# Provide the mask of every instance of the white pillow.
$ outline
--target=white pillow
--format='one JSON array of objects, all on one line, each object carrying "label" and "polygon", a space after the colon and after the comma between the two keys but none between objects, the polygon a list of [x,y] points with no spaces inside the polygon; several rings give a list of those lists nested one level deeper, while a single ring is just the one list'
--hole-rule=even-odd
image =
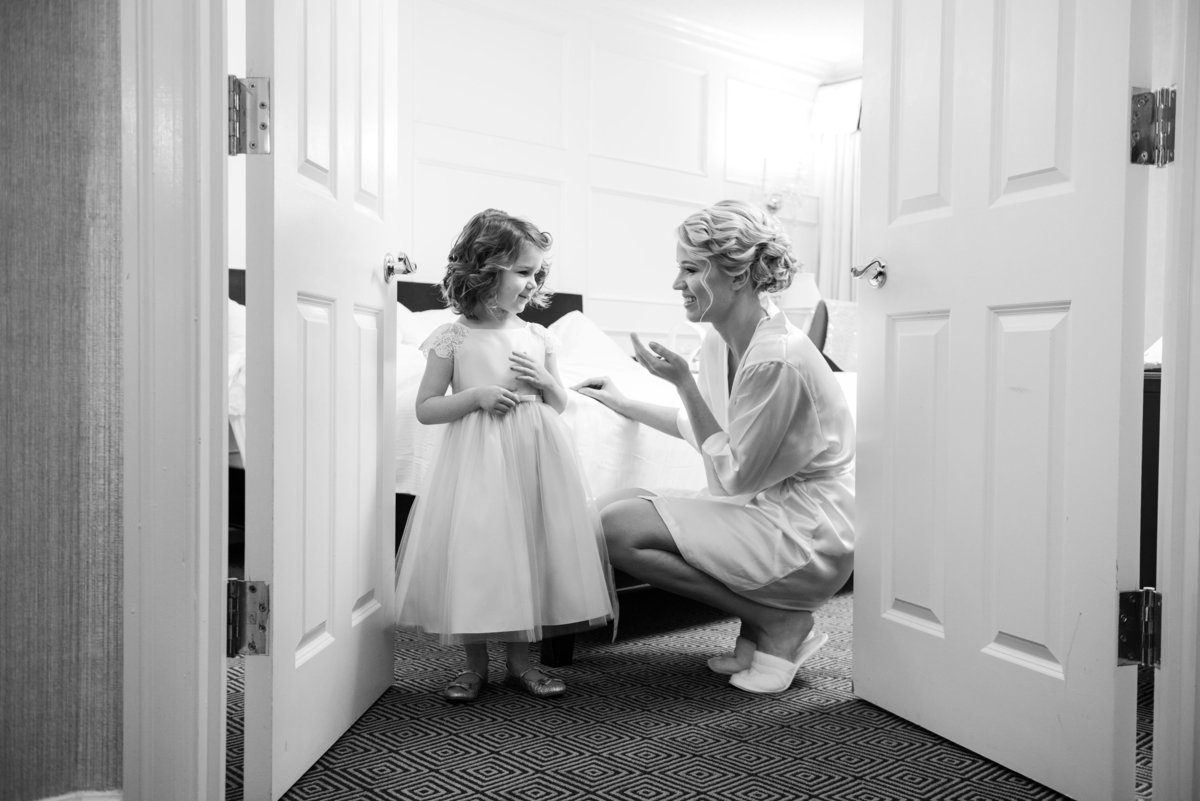
[{"label": "white pillow", "polygon": [[549,329],[559,341],[558,362],[560,366],[567,363],[592,369],[601,373],[631,364],[630,358],[599,326],[579,311],[571,311],[550,325]]},{"label": "white pillow", "polygon": [[228,410],[230,415],[244,415],[246,411],[245,386],[246,340],[246,308],[231,299],[228,302],[227,360],[228,376]]},{"label": "white pillow", "polygon": [[397,348],[396,371],[397,386],[401,386],[411,382],[420,382],[425,369],[426,359],[417,346],[406,344],[399,344]]},{"label": "white pillow", "polygon": [[1144,352],[1144,367],[1149,368],[1161,368],[1163,355],[1163,339],[1162,336]]},{"label": "white pillow", "polygon": [[447,308],[416,312],[410,311],[401,304],[397,322],[399,339],[400,344],[420,346],[437,327],[445,323],[453,322],[459,316],[451,309]]},{"label": "white pillow", "polygon": [[230,377],[245,363],[246,338],[246,310],[244,306],[229,298],[228,303],[227,326],[227,352]]}]

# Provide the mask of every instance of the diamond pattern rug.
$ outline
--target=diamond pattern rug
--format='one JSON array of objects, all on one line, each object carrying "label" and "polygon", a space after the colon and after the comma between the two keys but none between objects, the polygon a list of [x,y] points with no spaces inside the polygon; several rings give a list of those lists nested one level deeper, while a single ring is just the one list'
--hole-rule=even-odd
[{"label": "diamond pattern rug", "polygon": [[[492,649],[491,684],[474,704],[452,707],[438,692],[460,664],[460,652],[412,634],[396,636],[395,683],[284,796],[285,801],[351,799],[519,799],[523,801],[585,799],[656,801],[718,798],[751,801],[867,801],[933,799],[952,801],[1029,801],[1064,797],[854,697],[851,691],[851,592],[840,594],[817,615],[817,625],[830,634],[830,642],[802,668],[791,690],[780,696],[756,696],[733,689],[704,666],[705,658],[728,648],[736,635],[736,621],[683,599],[649,589],[622,593],[621,639],[612,644],[600,630],[578,638],[574,665],[553,671],[568,682],[569,694],[544,702],[502,685],[503,651]],[[241,800],[242,676],[240,660],[229,660],[226,798]],[[1139,674],[1137,789],[1139,801],[1150,801],[1152,670]]]}]

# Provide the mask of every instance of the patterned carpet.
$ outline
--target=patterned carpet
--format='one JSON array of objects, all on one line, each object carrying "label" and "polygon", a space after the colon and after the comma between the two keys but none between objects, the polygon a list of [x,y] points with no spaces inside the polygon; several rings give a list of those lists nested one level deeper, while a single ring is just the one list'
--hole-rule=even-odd
[{"label": "patterned carpet", "polygon": [[[818,626],[832,635],[829,644],[803,667],[789,693],[772,698],[738,692],[704,667],[705,659],[733,642],[736,622],[684,600],[648,589],[624,593],[621,640],[610,644],[599,631],[580,638],[574,666],[555,671],[569,682],[568,695],[543,702],[501,685],[503,652],[492,650],[492,684],[474,705],[450,706],[437,694],[459,664],[460,653],[406,634],[396,637],[396,682],[285,796],[285,801],[316,799],[518,799],[522,801],[584,799],[654,801],[719,798],[752,801],[883,801],[929,799],[952,801],[1029,801],[1064,797],[851,696],[851,593],[842,593],[818,615]],[[227,799],[241,800],[242,676],[240,660],[229,660]],[[1137,799],[1149,801],[1152,670],[1139,675]]]}]

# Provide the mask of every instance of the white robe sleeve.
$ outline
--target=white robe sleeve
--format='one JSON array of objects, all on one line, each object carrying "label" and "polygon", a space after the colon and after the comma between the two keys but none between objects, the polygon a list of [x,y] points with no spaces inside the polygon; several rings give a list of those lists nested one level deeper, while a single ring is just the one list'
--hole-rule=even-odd
[{"label": "white robe sleeve", "polygon": [[744,373],[729,404],[727,428],[708,437],[700,449],[705,458],[709,489],[714,495],[739,495],[760,492],[803,470],[826,448],[827,444],[810,390],[799,370],[784,362],[771,361],[753,366]]}]

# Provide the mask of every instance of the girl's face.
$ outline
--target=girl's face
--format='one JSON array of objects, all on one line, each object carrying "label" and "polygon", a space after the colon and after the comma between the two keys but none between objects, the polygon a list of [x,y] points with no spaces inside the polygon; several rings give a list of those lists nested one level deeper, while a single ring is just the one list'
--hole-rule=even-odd
[{"label": "girl's face", "polygon": [[542,265],[544,253],[530,243],[525,243],[517,260],[500,275],[495,298],[495,315],[501,319],[516,315],[525,309],[530,297],[537,287],[535,276]]},{"label": "girl's face", "polygon": [[682,293],[686,317],[691,322],[712,322],[721,317],[730,306],[734,294],[731,279],[721,270],[711,266],[708,261],[689,256],[681,244],[677,244],[676,255],[678,271],[672,288]]}]

